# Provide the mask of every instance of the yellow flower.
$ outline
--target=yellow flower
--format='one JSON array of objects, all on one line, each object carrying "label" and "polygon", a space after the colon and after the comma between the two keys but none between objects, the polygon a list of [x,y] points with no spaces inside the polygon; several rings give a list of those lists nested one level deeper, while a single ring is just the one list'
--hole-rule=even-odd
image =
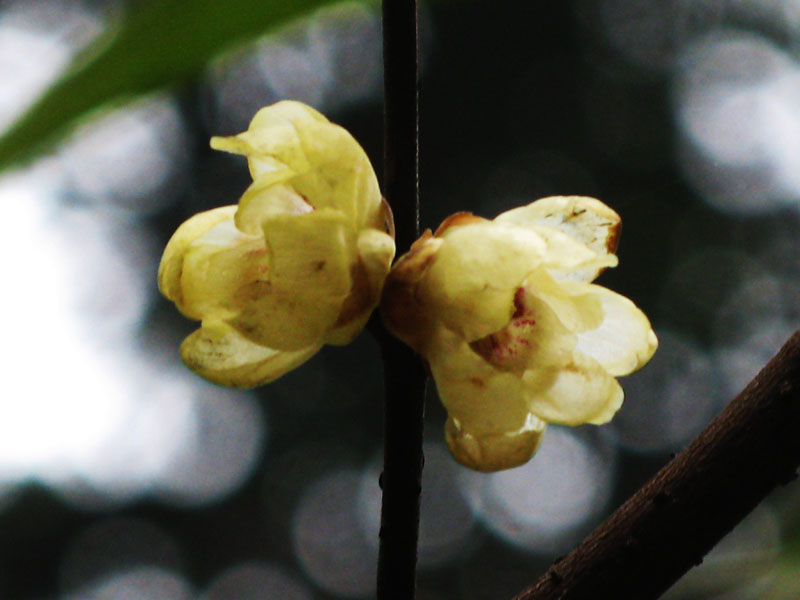
[{"label": "yellow flower", "polygon": [[645,315],[628,299],[590,282],[606,267],[617,266],[616,249],[620,224],[619,215],[598,200],[582,197],[549,197],[501,214],[491,222],[464,212],[449,217],[432,236],[428,230],[393,267],[384,286],[381,308],[386,327],[426,358],[448,415],[444,434],[453,455],[461,464],[485,472],[523,465],[536,450],[547,422],[570,425],[607,423],[622,404],[623,392],[616,379],[643,366],[655,351],[658,342]]},{"label": "yellow flower", "polygon": [[365,153],[350,134],[314,110],[298,102],[284,101],[258,111],[246,132],[230,138],[211,138],[213,148],[246,155],[253,181],[236,206],[226,206],[195,215],[179,227],[164,251],[158,274],[160,291],[188,317],[202,321],[202,327],[187,337],[180,349],[185,364],[207,379],[226,386],[251,387],[268,383],[310,358],[324,344],[347,344],[358,335],[375,306],[395,251],[390,210],[381,197],[375,173]]}]

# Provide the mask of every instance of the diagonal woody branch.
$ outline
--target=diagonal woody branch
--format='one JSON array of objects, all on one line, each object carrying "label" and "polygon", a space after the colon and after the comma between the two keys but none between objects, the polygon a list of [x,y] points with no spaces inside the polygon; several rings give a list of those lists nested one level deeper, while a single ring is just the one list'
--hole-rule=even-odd
[{"label": "diagonal woody branch", "polygon": [[693,566],[701,563],[705,554],[758,504],[771,490],[796,478],[800,455],[800,334],[798,330],[752,381],[703,432],[567,556],[557,562],[530,588],[518,595],[516,600],[569,600],[607,598],[618,600],[648,600],[657,598]]}]

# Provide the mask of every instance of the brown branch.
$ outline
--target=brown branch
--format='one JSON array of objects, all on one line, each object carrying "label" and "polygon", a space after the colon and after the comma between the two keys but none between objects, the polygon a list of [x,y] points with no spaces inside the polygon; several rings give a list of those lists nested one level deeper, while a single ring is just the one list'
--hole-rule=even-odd
[{"label": "brown branch", "polygon": [[795,479],[800,460],[800,332],[798,330],[753,380],[702,433],[566,557],[558,561],[530,588],[517,596],[516,600],[570,600],[603,598],[648,600],[657,598],[693,566],[701,563],[705,554],[774,488]]},{"label": "brown branch", "polygon": [[[377,319],[373,319],[372,328],[381,346],[385,386],[384,441],[384,466],[380,481],[383,492],[378,570],[377,595],[379,600],[413,600],[415,592],[419,513],[423,457],[422,447],[424,400],[426,377],[421,361],[409,348],[387,333]],[[383,0],[384,84],[385,129],[384,152],[384,179],[385,193],[394,213],[398,254],[406,251],[419,234],[418,155],[418,109],[417,86],[418,61],[417,4],[415,0]]]}]

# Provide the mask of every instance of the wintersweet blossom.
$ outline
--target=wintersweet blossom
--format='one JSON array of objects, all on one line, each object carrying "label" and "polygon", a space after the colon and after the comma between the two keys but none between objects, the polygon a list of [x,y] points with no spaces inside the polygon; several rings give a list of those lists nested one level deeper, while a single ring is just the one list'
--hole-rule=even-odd
[{"label": "wintersweet blossom", "polygon": [[380,192],[376,176],[364,151],[349,133],[302,103],[286,101],[259,110],[245,133],[225,138],[212,138],[211,147],[246,156],[253,181],[238,203],[197,214],[179,227],[164,251],[158,273],[159,289],[188,317],[202,321],[202,326],[185,339],[180,349],[183,360],[192,370],[221,385],[251,387],[268,383],[307,360],[325,344],[347,344],[362,330],[379,297],[395,251],[391,213]]},{"label": "wintersweet blossom", "polygon": [[493,471],[526,463],[536,450],[547,423],[573,425],[606,423],[622,405],[623,391],[616,379],[643,366],[656,350],[657,340],[646,317],[629,299],[591,283],[603,269],[617,265],[616,249],[620,225],[620,216],[600,201],[584,197],[549,197],[503,213],[492,221],[461,212],[446,219],[433,235],[428,230],[393,267],[384,286],[381,308],[386,327],[425,357],[448,415],[444,434],[455,460],[476,470]]}]

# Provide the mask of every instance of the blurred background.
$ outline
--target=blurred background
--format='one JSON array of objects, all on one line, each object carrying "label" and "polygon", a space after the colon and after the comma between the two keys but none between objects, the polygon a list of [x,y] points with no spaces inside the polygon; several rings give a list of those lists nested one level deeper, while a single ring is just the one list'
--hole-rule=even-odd
[{"label": "blurred background", "polygon": [[[207,138],[243,131],[257,108],[286,97],[309,103],[354,133],[380,170],[382,147],[381,30],[376,3],[335,2],[221,48],[192,75],[94,112],[66,137],[25,165],[0,174],[3,342],[4,389],[0,395],[0,600],[257,600],[329,600],[374,597],[378,527],[382,384],[376,344],[367,333],[346,348],[327,348],[300,369],[254,392],[230,391],[206,383],[181,366],[178,343],[195,328],[158,294],[155,281],[161,250],[178,224],[195,212],[235,202],[250,182],[244,159],[210,151]],[[580,194],[601,198],[624,217],[619,266],[599,282],[632,298],[651,318],[662,345],[649,367],[623,380],[627,402],[606,427],[550,428],[536,459],[521,468],[490,475],[471,473],[451,460],[442,441],[444,412],[429,385],[420,551],[419,600],[495,600],[512,597],[567,551],[703,428],[778,349],[800,323],[800,0],[440,0],[421,7],[421,190],[424,227],[435,227],[449,213],[466,209],[487,217],[547,195]],[[9,127],[93,42],[102,49],[133,14],[157,3],[89,0],[0,0],[0,129]],[[667,595],[671,599],[800,599],[800,489],[795,483],[773,494]],[[210,1],[168,2],[187,23]],[[148,59],[169,63],[181,54],[167,39]]]}]

